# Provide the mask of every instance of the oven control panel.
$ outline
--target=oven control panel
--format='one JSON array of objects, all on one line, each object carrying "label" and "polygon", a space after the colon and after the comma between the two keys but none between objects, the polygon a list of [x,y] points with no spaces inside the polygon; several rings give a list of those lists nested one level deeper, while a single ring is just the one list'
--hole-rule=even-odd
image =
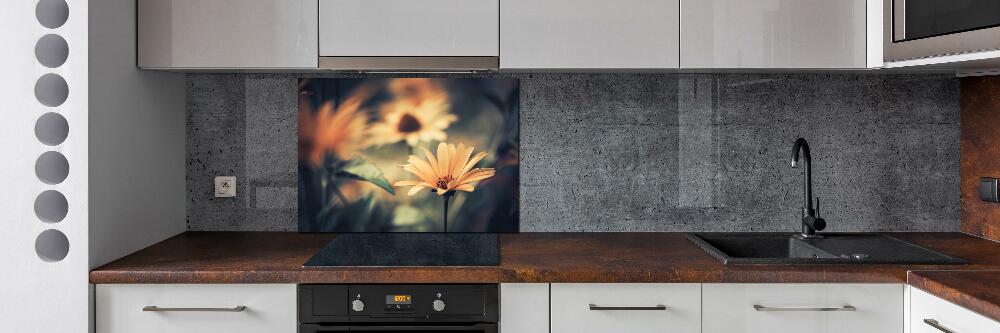
[{"label": "oven control panel", "polygon": [[428,284],[414,285],[326,285],[299,285],[299,312],[300,322],[382,322],[386,321],[405,322],[489,322],[498,318],[499,298],[497,284],[439,285]]}]

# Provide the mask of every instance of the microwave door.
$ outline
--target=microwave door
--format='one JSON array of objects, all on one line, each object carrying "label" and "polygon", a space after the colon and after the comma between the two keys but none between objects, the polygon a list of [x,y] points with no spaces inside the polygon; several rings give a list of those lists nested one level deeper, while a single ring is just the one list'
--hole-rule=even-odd
[{"label": "microwave door", "polygon": [[885,60],[890,61],[898,61],[982,51],[1000,49],[1000,0],[884,0],[884,36]]},{"label": "microwave door", "polygon": [[894,41],[904,41],[935,37],[1000,26],[1000,1],[994,0],[893,0],[893,7],[894,22],[893,35]]}]

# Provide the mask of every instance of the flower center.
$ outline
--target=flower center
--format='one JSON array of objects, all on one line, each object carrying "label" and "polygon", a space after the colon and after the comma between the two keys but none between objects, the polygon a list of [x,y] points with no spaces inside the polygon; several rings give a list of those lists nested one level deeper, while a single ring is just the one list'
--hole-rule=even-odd
[{"label": "flower center", "polygon": [[437,182],[436,185],[439,189],[446,190],[448,189],[448,184],[455,179],[452,176],[448,175],[449,176],[440,177]]},{"label": "flower center", "polygon": [[411,133],[419,131],[422,127],[420,122],[417,118],[410,114],[404,114],[401,118],[398,125],[398,131],[404,133]]}]

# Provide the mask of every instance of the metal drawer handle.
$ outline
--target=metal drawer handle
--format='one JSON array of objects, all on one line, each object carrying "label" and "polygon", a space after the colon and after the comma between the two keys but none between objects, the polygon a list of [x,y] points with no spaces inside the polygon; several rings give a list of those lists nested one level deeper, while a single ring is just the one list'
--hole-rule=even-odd
[{"label": "metal drawer handle", "polygon": [[811,312],[822,311],[855,311],[857,310],[854,306],[850,305],[846,305],[839,307],[770,307],[757,304],[753,306],[756,311],[807,311]]},{"label": "metal drawer handle", "polygon": [[924,319],[923,322],[928,325],[942,332],[949,333],[955,333],[955,332],[948,329],[940,325],[940,324],[937,320],[931,319]]},{"label": "metal drawer handle", "polygon": [[238,306],[230,308],[169,308],[154,306],[146,306],[142,308],[142,311],[153,312],[242,312],[246,310],[247,306]]},{"label": "metal drawer handle", "polygon": [[645,311],[648,310],[667,310],[667,307],[665,305],[645,306],[600,306],[593,304],[589,304],[589,309],[595,311],[610,311],[633,310]]}]

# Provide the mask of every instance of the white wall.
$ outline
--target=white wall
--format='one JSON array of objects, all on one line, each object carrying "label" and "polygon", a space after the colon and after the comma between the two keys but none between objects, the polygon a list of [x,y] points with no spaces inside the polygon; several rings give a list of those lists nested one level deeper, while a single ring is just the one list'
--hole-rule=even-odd
[{"label": "white wall", "polygon": [[184,231],[186,226],[184,74],[137,70],[136,64],[135,1],[107,0],[90,0],[90,141],[90,267],[95,268]]},{"label": "white wall", "polygon": [[[35,18],[36,0],[22,1],[4,1],[0,16],[0,118],[0,226],[0,332],[85,332],[88,326],[88,207],[87,203],[88,167],[88,96],[87,91],[88,59],[87,0],[68,0],[69,16],[65,24],[53,29],[43,27]],[[34,57],[35,44],[44,34],[58,34],[67,41],[69,52],[66,62],[55,68],[43,67]],[[53,107],[43,105],[35,99],[34,88],[37,79],[48,72],[65,78],[69,91],[68,97],[64,103]],[[68,122],[69,134],[66,140],[54,146],[45,145],[35,137],[34,126],[39,117],[48,112],[60,113]],[[57,223],[42,222],[33,209],[36,197],[44,190],[60,191],[68,200],[66,217]],[[63,154],[70,165],[64,181],[47,185],[35,176],[36,159],[47,150]],[[68,238],[68,254],[59,261],[44,261],[35,252],[36,238],[46,229],[58,230]]]},{"label": "white wall", "polygon": [[[0,15],[0,106],[0,219],[0,268],[0,332],[85,332],[91,329],[92,307],[88,270],[185,230],[184,145],[184,88],[182,75],[138,71],[135,67],[135,1],[99,0],[65,0],[69,18],[60,25],[45,28],[35,16],[38,0],[5,2]],[[69,51],[64,63],[45,67],[35,56],[36,42],[46,34],[56,34],[65,40]],[[35,98],[35,82],[47,73],[64,77],[69,94],[64,102],[45,105]],[[46,112],[61,115],[69,126],[68,136],[61,142],[44,142],[36,137],[35,124]],[[57,191],[66,197],[65,218],[45,222],[35,210],[36,198],[44,191]],[[38,236],[50,229],[65,236],[69,245],[64,257],[43,259],[36,250]],[[64,155],[70,167],[55,180],[46,182],[36,175],[36,161],[43,153]]]}]

